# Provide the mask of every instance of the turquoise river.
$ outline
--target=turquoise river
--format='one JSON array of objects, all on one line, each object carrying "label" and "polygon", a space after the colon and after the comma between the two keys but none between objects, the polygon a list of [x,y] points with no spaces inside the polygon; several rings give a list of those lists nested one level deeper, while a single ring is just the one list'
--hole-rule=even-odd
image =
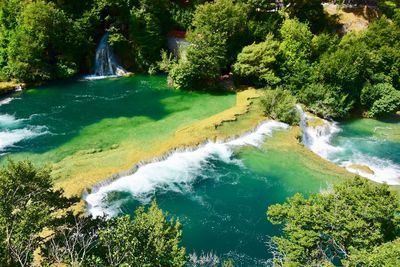
[{"label": "turquoise river", "polygon": [[[121,177],[109,183],[94,187],[91,193],[83,196],[87,202],[87,210],[94,215],[107,214],[111,216],[126,213],[132,214],[137,205],[146,204],[155,198],[162,209],[172,217],[179,218],[183,225],[183,244],[189,253],[214,253],[223,259],[232,258],[238,266],[267,266],[271,256],[267,245],[269,237],[280,234],[280,227],[269,223],[266,216],[266,211],[269,205],[283,201],[297,192],[308,194],[328,189],[334,183],[352,175],[344,169],[363,175],[375,181],[396,185],[400,184],[400,125],[398,120],[380,121],[365,119],[339,123],[324,121],[323,125],[315,127],[307,126],[307,116],[303,115],[303,144],[293,144],[289,142],[292,129],[287,125],[272,121],[263,122],[253,131],[231,140],[223,142],[209,142],[195,148],[175,151],[150,163],[140,165],[136,172]],[[74,81],[51,84],[0,98],[0,162],[4,163],[7,157],[17,159],[28,158],[39,164],[60,164],[68,159],[71,163],[81,151],[106,151],[113,147],[122,147],[133,142],[131,150],[135,150],[135,144],[142,144],[141,150],[170,136],[175,129],[211,116],[235,105],[235,94],[211,94],[175,91],[167,87],[165,77],[132,76],[128,78],[88,81]],[[68,168],[81,168],[78,163]]]}]

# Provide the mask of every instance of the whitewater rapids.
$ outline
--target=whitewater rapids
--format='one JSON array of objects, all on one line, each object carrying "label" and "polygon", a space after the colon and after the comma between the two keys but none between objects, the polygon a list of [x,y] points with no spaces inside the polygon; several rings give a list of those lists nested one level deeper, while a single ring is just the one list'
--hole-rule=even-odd
[{"label": "whitewater rapids", "polygon": [[[316,126],[308,126],[308,121],[315,119],[312,115],[305,113],[298,105],[298,109],[301,117],[300,127],[301,126],[303,133],[302,141],[305,147],[306,147],[321,157],[347,169],[348,171],[362,176],[379,183],[386,183],[389,185],[400,185],[400,165],[388,159],[382,159],[364,152],[358,147],[354,143],[351,138],[348,138],[338,146],[332,143],[333,138],[342,131],[342,130],[337,122],[320,119],[322,123]],[[367,172],[355,167],[356,165],[368,167],[373,173]],[[365,140],[365,142],[380,142],[372,138]]]},{"label": "whitewater rapids", "polygon": [[208,160],[212,158],[217,158],[227,163],[241,164],[239,160],[232,159],[235,147],[246,146],[257,146],[261,145],[267,136],[271,136],[274,130],[283,129],[290,127],[286,124],[274,121],[266,121],[260,125],[252,132],[235,139],[225,142],[209,142],[193,150],[187,149],[173,152],[160,160],[139,166],[135,173],[117,179],[108,184],[95,188],[92,192],[83,197],[87,204],[88,212],[94,216],[99,216],[106,215],[113,216],[117,214],[118,210],[114,203],[113,207],[108,207],[106,201],[108,194],[112,192],[126,192],[131,193],[132,197],[144,203],[148,203],[151,199],[155,191],[159,190],[177,192],[186,192],[191,191],[196,176],[202,168],[205,168]]},{"label": "whitewater rapids", "polygon": [[[30,119],[17,119],[14,115],[6,114],[0,114],[0,155],[2,155],[6,148],[10,147],[14,145],[23,140],[33,138],[39,135],[47,133],[46,127],[42,126],[34,126],[24,125],[24,122]],[[15,98],[10,97],[0,100],[0,106],[10,104]]]}]

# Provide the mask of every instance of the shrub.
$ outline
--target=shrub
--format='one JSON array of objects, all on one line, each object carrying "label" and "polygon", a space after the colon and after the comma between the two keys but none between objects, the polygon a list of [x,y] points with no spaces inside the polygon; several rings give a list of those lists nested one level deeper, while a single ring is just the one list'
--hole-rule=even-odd
[{"label": "shrub", "polygon": [[377,117],[392,113],[398,111],[400,108],[400,91],[396,90],[391,84],[387,83],[381,83],[374,85],[368,85],[363,88],[361,94],[361,104],[367,108],[367,117]]},{"label": "shrub", "polygon": [[348,95],[341,92],[341,88],[339,86],[329,85],[318,83],[314,83],[305,87],[299,92],[298,96],[300,101],[308,106],[308,107],[315,115],[321,116],[325,118],[329,117],[334,118],[341,118],[346,116],[349,112],[353,105],[353,101],[348,101]]},{"label": "shrub", "polygon": [[265,90],[264,94],[261,100],[262,105],[264,109],[265,114],[269,116],[274,119],[293,125],[297,125],[299,122],[299,116],[296,110],[296,99],[288,90],[284,90],[280,88],[273,90]]}]

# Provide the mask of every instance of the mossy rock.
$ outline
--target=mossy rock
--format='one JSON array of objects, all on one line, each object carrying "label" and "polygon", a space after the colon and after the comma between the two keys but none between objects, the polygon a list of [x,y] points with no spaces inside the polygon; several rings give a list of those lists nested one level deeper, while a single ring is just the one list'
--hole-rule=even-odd
[{"label": "mossy rock", "polygon": [[357,164],[351,164],[349,167],[349,168],[360,171],[364,173],[370,174],[373,175],[375,174],[373,170],[369,167],[365,165]]}]

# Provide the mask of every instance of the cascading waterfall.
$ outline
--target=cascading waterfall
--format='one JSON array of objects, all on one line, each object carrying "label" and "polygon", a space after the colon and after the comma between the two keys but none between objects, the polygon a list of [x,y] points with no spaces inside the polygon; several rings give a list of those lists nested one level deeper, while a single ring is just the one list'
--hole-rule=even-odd
[{"label": "cascading waterfall", "polygon": [[118,76],[122,76],[128,73],[123,67],[118,64],[114,54],[111,48],[108,43],[109,34],[110,33],[106,32],[101,39],[98,46],[96,50],[95,63],[95,70],[94,75],[89,76],[88,78],[95,78],[93,79],[100,78]]},{"label": "cascading waterfall", "polygon": [[263,143],[266,136],[270,136],[274,130],[285,129],[290,127],[286,124],[274,121],[268,121],[263,123],[252,132],[227,142],[209,142],[193,150],[178,150],[157,161],[139,166],[133,174],[121,177],[108,184],[96,188],[89,194],[84,197],[88,207],[88,211],[94,216],[111,215],[116,215],[119,211],[119,202],[111,204],[107,203],[107,196],[113,192],[129,192],[133,198],[138,200],[143,203],[148,203],[156,190],[175,192],[182,192],[191,191],[196,176],[202,169],[206,167],[207,161],[211,158],[216,158],[226,163],[241,164],[238,160],[232,159],[233,152],[234,147],[249,146],[258,146]]},{"label": "cascading waterfall", "polygon": [[300,105],[297,105],[297,109],[300,115],[300,126],[303,132],[302,142],[309,149],[323,158],[329,160],[329,156],[336,152],[341,152],[342,148],[331,145],[331,141],[332,137],[341,131],[336,122],[326,120],[318,118],[320,121],[319,125],[311,127],[308,126],[309,122],[314,119],[313,116],[304,112]]},{"label": "cascading waterfall", "polygon": [[[333,144],[332,140],[342,131],[337,122],[321,119],[306,113],[298,104],[297,108],[300,114],[301,119],[300,126],[303,132],[302,144],[309,149],[321,157],[347,169],[348,171],[365,177],[379,183],[386,183],[390,185],[400,185],[400,166],[389,159],[383,159],[375,156],[370,153],[367,153],[356,144],[357,140],[347,137],[337,144]],[[373,143],[380,142],[372,137],[364,140],[365,143]],[[315,125],[308,125],[314,120],[319,120]]]}]

